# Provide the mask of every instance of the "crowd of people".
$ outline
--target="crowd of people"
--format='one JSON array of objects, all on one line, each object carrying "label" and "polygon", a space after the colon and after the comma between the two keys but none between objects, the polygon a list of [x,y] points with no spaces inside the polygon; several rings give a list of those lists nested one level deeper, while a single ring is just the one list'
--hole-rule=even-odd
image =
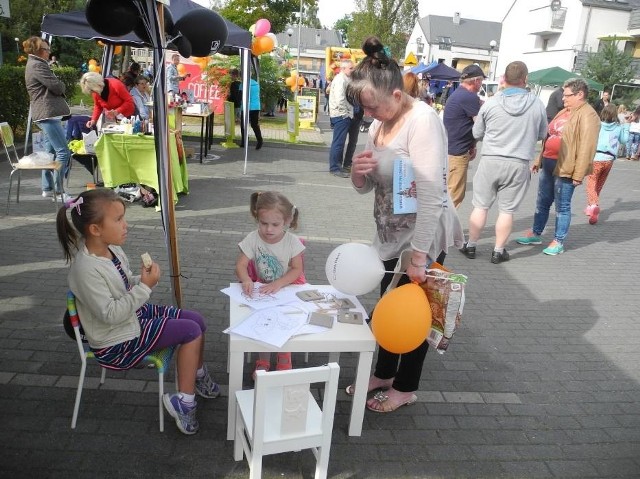
[{"label": "crowd of people", "polygon": [[[524,245],[540,245],[552,205],[556,206],[553,238],[542,252],[553,257],[564,252],[571,222],[572,199],[576,188],[586,181],[587,203],[584,211],[592,225],[598,222],[601,192],[622,145],[628,159],[638,159],[640,140],[640,107],[630,114],[623,106],[615,107],[606,92],[593,107],[588,102],[589,85],[580,77],[568,80],[552,94],[546,107],[527,87],[528,68],[521,60],[506,65],[500,90],[483,102],[478,94],[486,75],[475,63],[463,69],[457,89],[449,85],[442,94],[446,103],[442,117],[430,106],[433,100],[426,85],[415,74],[404,72],[377,37],[369,37],[362,46],[365,57],[356,66],[351,59],[342,60],[339,73],[325,86],[326,108],[334,134],[329,155],[329,174],[350,180],[355,194],[373,193],[374,246],[386,272],[380,283],[380,296],[388,291],[397,268],[406,268],[398,285],[425,281],[428,267],[445,262],[449,247],[459,249],[468,259],[476,259],[478,242],[486,223],[489,209],[497,202],[499,212],[495,227],[495,242],[490,261],[495,265],[511,260],[507,248],[515,214],[530,188],[531,173],[539,173],[538,190],[532,227],[515,242]],[[64,193],[62,178],[70,160],[61,119],[69,114],[63,85],[51,70],[48,42],[35,36],[23,43],[29,57],[25,74],[34,118],[63,168],[52,180],[43,176],[43,196],[60,195],[64,204],[57,216],[58,235],[65,258],[71,263],[69,281],[91,350],[105,368],[130,369],[149,351],[178,345],[178,393],[165,395],[164,405],[183,434],[198,432],[195,397],[216,398],[221,390],[209,373],[203,357],[206,320],[197,312],[149,303],[150,295],[160,278],[158,264],[142,265],[137,275],[122,248],[128,231],[123,200],[108,188],[87,191],[73,198]],[[299,212],[293,203],[278,191],[252,193],[249,208],[258,228],[240,242],[235,272],[245,294],[253,295],[255,282],[261,282],[260,292],[272,293],[292,283],[304,283],[304,242],[290,231],[297,226]],[[375,368],[369,379],[367,409],[377,413],[389,413],[416,402],[423,365],[429,345],[426,340],[413,350],[399,355],[379,347]],[[135,62],[120,78],[105,78],[97,72],[86,72],[79,82],[84,93],[93,95],[94,108],[84,127],[93,128],[102,114],[112,121],[136,114],[148,119],[149,79]],[[394,163],[399,159],[409,163],[415,177],[416,213],[394,212]],[[477,143],[483,143],[473,179],[473,205],[466,238],[457,211],[466,196],[469,166],[478,154]],[[263,140],[258,120],[261,108],[259,86],[255,79],[249,80],[249,120],[260,150]],[[167,71],[167,91],[179,93],[178,83],[189,75],[178,73],[179,55],[174,55]],[[243,87],[238,70],[232,70],[228,100],[241,109]],[[373,119],[363,151],[355,153],[359,129],[364,115]],[[278,353],[275,370],[291,369],[291,354]],[[271,370],[270,354],[260,354],[254,370]],[[407,265],[399,261],[404,252],[410,253]],[[353,384],[345,392],[354,395]],[[243,144],[246,133],[241,121]]]}]

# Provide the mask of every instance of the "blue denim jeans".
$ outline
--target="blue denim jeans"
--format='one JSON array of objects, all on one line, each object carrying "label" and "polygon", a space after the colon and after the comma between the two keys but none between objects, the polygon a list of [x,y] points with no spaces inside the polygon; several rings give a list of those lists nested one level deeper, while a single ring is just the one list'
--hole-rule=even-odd
[{"label": "blue denim jeans", "polygon": [[568,233],[571,221],[571,205],[572,197],[575,187],[571,178],[554,177],[553,172],[556,165],[556,160],[543,158],[539,181],[538,191],[535,214],[534,213],[533,233],[537,235],[541,235],[545,227],[548,220],[550,207],[555,201],[555,208],[556,214],[554,239],[559,243],[563,243]]},{"label": "blue denim jeans", "polygon": [[351,123],[351,119],[348,117],[331,117],[330,122],[333,128],[333,136],[330,151],[330,172],[341,172],[344,155],[344,147]]},{"label": "blue denim jeans", "polygon": [[[57,119],[49,119],[36,122],[44,134],[45,146],[48,151],[55,154],[55,161],[60,161],[63,165],[60,171],[54,173],[55,191],[60,193],[64,191],[63,186],[63,178],[67,176],[71,153],[68,147],[65,130],[63,129],[61,120]],[[50,176],[44,172],[42,174],[42,191],[50,191],[54,189]]]},{"label": "blue denim jeans", "polygon": [[637,157],[640,141],[640,133],[630,132],[626,146],[626,157]]}]

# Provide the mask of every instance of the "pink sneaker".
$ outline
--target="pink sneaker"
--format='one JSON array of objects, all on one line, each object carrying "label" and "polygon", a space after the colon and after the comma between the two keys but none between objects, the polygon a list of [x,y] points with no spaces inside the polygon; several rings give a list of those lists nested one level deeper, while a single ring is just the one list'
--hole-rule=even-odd
[{"label": "pink sneaker", "polygon": [[599,206],[597,205],[593,205],[593,209],[591,211],[589,219],[589,224],[593,225],[597,223],[600,210]]}]

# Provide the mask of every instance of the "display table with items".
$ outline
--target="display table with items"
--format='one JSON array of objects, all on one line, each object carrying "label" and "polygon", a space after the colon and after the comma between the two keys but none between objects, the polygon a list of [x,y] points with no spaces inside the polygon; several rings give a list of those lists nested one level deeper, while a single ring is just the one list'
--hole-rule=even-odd
[{"label": "display table with items", "polygon": [[[105,187],[116,187],[123,184],[134,183],[145,185],[154,188],[156,192],[160,192],[157,170],[157,160],[154,135],[103,133],[95,144],[95,150]],[[183,155],[179,155],[176,134],[169,134],[169,155],[174,197],[175,201],[178,193],[188,193],[188,174],[186,162]]]}]

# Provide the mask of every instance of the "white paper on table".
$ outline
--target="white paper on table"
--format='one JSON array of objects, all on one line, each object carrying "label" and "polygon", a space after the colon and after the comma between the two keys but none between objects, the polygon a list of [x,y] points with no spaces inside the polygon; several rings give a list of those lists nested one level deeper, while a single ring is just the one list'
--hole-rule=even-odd
[{"label": "white paper on table", "polygon": [[307,324],[308,313],[306,311],[297,309],[290,306],[279,306],[277,307],[257,310],[252,314],[239,323],[223,331],[224,333],[240,335],[252,339],[280,348],[302,327]]},{"label": "white paper on table", "polygon": [[249,306],[254,309],[258,310],[270,308],[281,305],[299,301],[298,297],[295,294],[299,289],[288,287],[283,288],[276,293],[266,294],[259,293],[259,289],[263,284],[255,281],[253,294],[250,297],[243,292],[241,283],[231,283],[229,287],[221,290],[222,293],[226,294],[232,299],[238,302]]}]

